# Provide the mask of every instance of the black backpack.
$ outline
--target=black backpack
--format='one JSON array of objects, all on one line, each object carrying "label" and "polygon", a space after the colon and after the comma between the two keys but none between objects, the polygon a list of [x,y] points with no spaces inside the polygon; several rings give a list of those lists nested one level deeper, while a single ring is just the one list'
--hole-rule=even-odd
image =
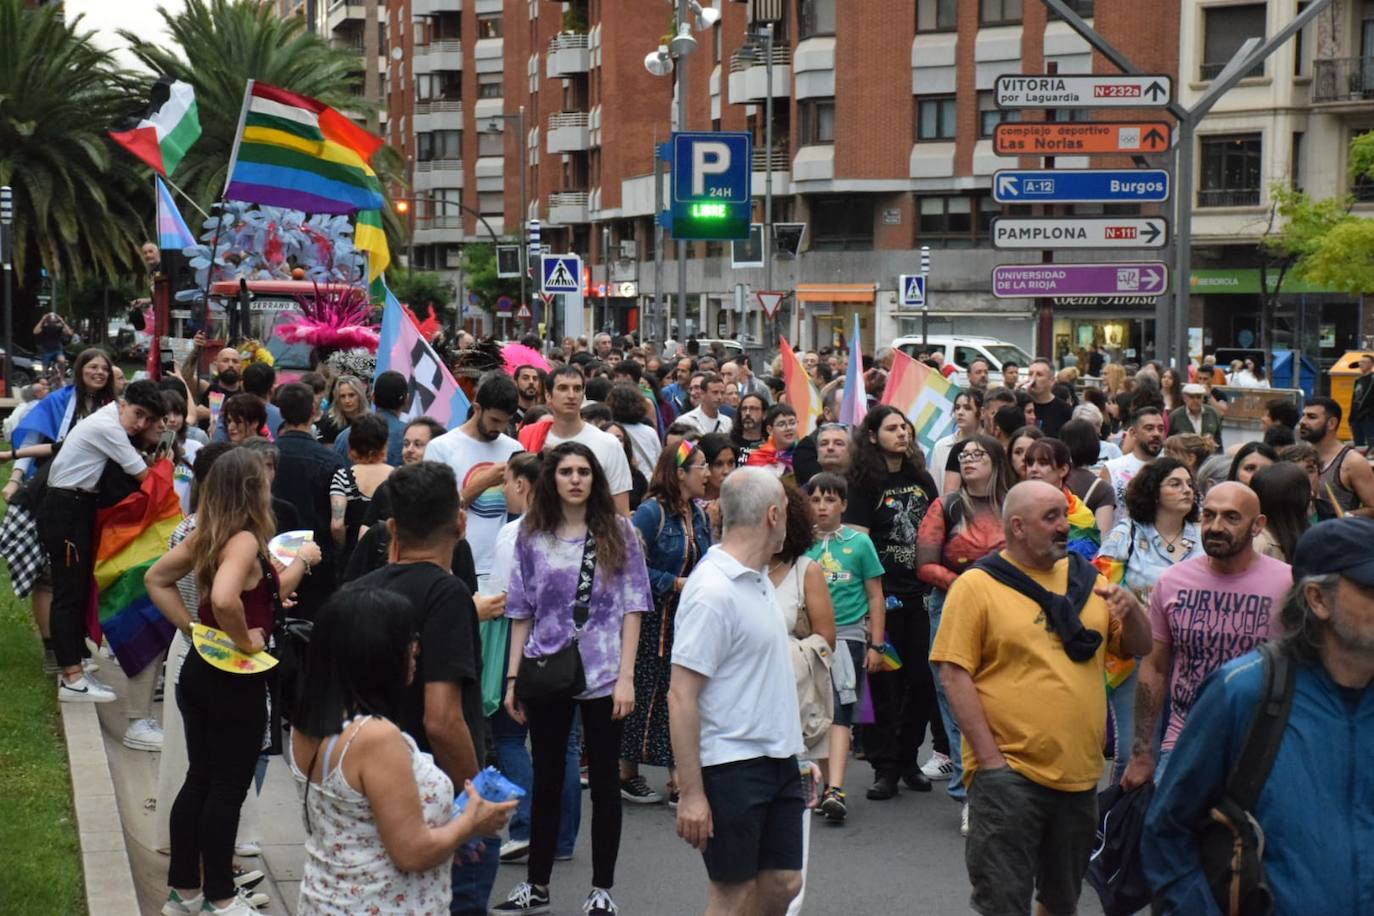
[{"label": "black backpack", "polygon": [[1282,743],[1292,705],[1296,678],[1296,662],[1278,642],[1266,642],[1259,647],[1265,668],[1261,698],[1248,726],[1245,742],[1230,771],[1223,796],[1199,822],[1196,833],[1204,872],[1220,911],[1228,916],[1271,916],[1275,904],[1263,864],[1264,834],[1252,811],[1265,784]]}]

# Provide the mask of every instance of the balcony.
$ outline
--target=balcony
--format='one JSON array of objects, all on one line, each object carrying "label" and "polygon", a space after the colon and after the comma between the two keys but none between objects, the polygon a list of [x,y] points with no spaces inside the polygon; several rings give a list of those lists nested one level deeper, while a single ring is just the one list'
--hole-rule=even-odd
[{"label": "balcony", "polygon": [[1260,188],[1241,188],[1239,189],[1200,189],[1197,193],[1197,204],[1199,208],[1217,208],[1254,207],[1260,205]]},{"label": "balcony", "polygon": [[417,161],[414,166],[415,191],[426,191],[437,188],[460,188],[464,187],[463,163],[461,159],[435,159]]},{"label": "balcony", "polygon": [[414,132],[421,133],[442,129],[461,129],[463,118],[463,104],[461,99],[428,99],[416,101],[414,108]]},{"label": "balcony", "polygon": [[550,194],[549,201],[548,220],[551,224],[562,225],[588,222],[588,193],[584,191],[563,191]]},{"label": "balcony", "polygon": [[762,147],[753,149],[752,157],[751,196],[763,197],[770,182],[774,196],[789,194],[788,188],[791,176],[791,154],[785,139],[780,141],[775,139],[773,152],[770,156]]},{"label": "balcony", "polygon": [[463,8],[463,0],[412,0],[411,9],[413,17],[420,17],[437,15],[445,13],[461,13]]},{"label": "balcony", "polygon": [[550,116],[548,124],[547,139],[547,152],[551,154],[584,151],[589,150],[589,116],[587,112],[562,112]]},{"label": "balcony", "polygon": [[565,33],[557,34],[550,42],[546,58],[546,73],[548,78],[564,77],[588,72],[590,59],[588,34],[582,33]]},{"label": "balcony", "polygon": [[332,33],[342,28],[347,24],[356,23],[360,28],[365,20],[365,4],[361,2],[347,2],[347,0],[331,0],[326,16],[327,31]]},{"label": "balcony", "polygon": [[434,40],[426,45],[416,47],[414,55],[414,72],[417,76],[439,71],[461,71],[463,66],[462,42],[457,39]]},{"label": "balcony", "polygon": [[1321,59],[1315,61],[1311,97],[1313,104],[1336,105],[1353,105],[1364,110],[1368,107],[1365,103],[1374,102],[1374,57]]},{"label": "balcony", "polygon": [[[768,93],[769,68],[766,63],[764,48],[761,42],[743,45],[730,57],[729,100],[731,104],[744,104],[764,101]],[[772,52],[772,88],[774,98],[788,98],[791,94],[792,81],[791,66],[791,50],[785,42],[774,41]]]}]

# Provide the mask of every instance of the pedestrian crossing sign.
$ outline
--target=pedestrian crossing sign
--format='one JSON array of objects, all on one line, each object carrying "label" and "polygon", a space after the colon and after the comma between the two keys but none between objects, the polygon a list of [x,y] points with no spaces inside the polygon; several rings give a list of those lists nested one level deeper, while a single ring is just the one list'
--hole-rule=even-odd
[{"label": "pedestrian crossing sign", "polygon": [[542,257],[542,278],[541,291],[545,293],[578,293],[581,289],[581,258],[574,254],[549,254]]},{"label": "pedestrian crossing sign", "polygon": [[901,293],[901,306],[909,308],[921,308],[926,306],[926,277],[922,275],[900,275]]}]

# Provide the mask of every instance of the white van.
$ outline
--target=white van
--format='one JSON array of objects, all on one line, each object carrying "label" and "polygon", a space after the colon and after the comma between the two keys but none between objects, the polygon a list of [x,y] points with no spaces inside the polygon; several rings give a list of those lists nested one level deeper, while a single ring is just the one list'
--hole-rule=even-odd
[{"label": "white van", "polygon": [[992,372],[989,385],[1000,385],[1000,374],[1004,362],[1015,362],[1021,369],[1023,374],[1032,357],[1015,344],[988,337],[939,334],[931,334],[924,344],[921,335],[896,338],[891,345],[914,357],[920,352],[939,350],[944,352],[946,361],[954,364],[956,371],[950,380],[963,388],[968,382],[967,368],[971,362],[980,358],[988,362]]}]

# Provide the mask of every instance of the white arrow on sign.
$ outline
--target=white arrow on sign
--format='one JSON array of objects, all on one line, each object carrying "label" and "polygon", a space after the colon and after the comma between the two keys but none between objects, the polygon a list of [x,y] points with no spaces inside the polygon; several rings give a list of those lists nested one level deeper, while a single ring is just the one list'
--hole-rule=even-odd
[{"label": "white arrow on sign", "polygon": [[761,307],[769,319],[774,317],[780,307],[785,294],[784,292],[762,291],[756,291],[756,297]]},{"label": "white arrow on sign", "polygon": [[1000,197],[1016,197],[1020,196],[1019,183],[1018,177],[1013,175],[999,175],[997,178],[997,192]]},{"label": "white arrow on sign", "polygon": [[992,238],[995,249],[1047,249],[1056,248],[1079,249],[1097,248],[1108,249],[1160,249],[1168,243],[1168,222],[1161,217],[1068,217],[1062,218],[1001,217],[993,219]]},{"label": "white arrow on sign", "polygon": [[1162,291],[1167,284],[1167,270],[1153,267],[1145,267],[1140,270],[1140,290],[1147,293]]}]

